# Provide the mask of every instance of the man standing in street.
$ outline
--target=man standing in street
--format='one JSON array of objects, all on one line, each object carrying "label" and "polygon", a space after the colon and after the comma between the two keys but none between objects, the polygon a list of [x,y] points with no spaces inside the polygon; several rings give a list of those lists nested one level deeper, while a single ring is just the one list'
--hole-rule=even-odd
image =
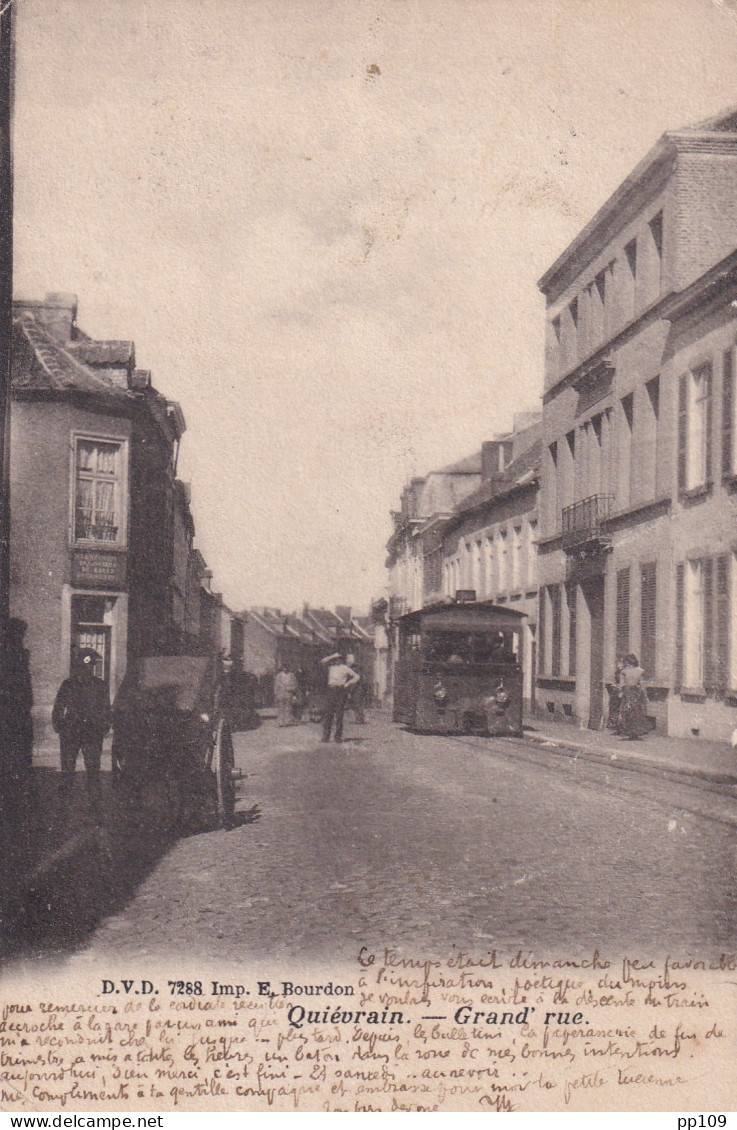
[{"label": "man standing in street", "polygon": [[342,742],[344,715],[348,689],[359,682],[359,676],[344,662],[340,653],[334,653],[320,661],[328,666],[328,685],[326,709],[323,719],[323,727],[322,742],[327,743],[330,739],[331,729],[334,721],[335,725],[334,738],[335,742]]},{"label": "man standing in street", "polygon": [[62,803],[65,807],[72,793],[78,756],[81,750],[86,772],[86,781],[89,804],[95,819],[99,823],[101,816],[100,770],[103,739],[111,726],[111,712],[109,696],[105,683],[94,674],[94,666],[101,658],[93,649],[82,649],[73,658],[71,676],[61,684],[52,712],[52,725],[60,737],[61,770],[62,774],[60,792]]}]

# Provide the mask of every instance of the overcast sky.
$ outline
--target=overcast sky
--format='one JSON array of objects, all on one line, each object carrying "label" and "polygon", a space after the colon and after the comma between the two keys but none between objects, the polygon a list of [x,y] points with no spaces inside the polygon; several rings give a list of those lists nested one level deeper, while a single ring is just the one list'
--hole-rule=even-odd
[{"label": "overcast sky", "polygon": [[382,591],[389,513],[409,477],[456,460],[511,425],[513,411],[540,407],[544,310],[535,282],[665,129],[688,125],[737,102],[737,5],[731,0],[172,0],[16,0],[17,76],[15,131],[16,292],[31,298],[58,289],[78,294],[80,325],[92,336],[135,339],[138,366],[152,369],[157,388],[182,404],[188,424],[180,464],[180,476],[191,481],[198,542],[231,606],[353,603],[358,609]]}]

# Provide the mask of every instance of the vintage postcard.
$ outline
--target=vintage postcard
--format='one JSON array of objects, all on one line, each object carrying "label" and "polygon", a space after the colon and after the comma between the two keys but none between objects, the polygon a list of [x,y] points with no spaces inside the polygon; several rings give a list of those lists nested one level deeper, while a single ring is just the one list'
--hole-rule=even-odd
[{"label": "vintage postcard", "polygon": [[10,550],[3,716],[4,846],[0,1111],[18,1113],[207,1111],[704,1112],[719,1127],[736,1101],[737,976],[737,4],[727,0],[124,0],[16,0],[2,9],[13,38],[14,263],[9,431]]}]

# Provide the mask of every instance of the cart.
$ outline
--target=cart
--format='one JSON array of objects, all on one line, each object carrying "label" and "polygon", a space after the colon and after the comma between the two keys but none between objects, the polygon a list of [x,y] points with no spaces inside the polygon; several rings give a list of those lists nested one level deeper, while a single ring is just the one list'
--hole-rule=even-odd
[{"label": "cart", "polygon": [[234,757],[230,721],[217,658],[208,656],[159,656],[140,659],[135,670],[126,675],[113,706],[113,776],[129,815],[141,825],[166,835],[187,827],[209,826],[215,821],[226,828],[233,822],[235,807]]}]

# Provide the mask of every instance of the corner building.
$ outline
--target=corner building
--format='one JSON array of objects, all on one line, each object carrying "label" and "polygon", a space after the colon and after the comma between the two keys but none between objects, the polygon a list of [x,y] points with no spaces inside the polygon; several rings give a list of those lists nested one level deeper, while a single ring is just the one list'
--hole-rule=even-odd
[{"label": "corner building", "polygon": [[737,397],[735,393],[737,319],[737,112],[737,108],[696,126],[665,134],[540,280],[547,311],[540,512],[537,705],[540,710],[596,729],[604,724],[616,657],[634,650],[645,670],[652,725],[671,735],[727,740],[737,724]]}]

